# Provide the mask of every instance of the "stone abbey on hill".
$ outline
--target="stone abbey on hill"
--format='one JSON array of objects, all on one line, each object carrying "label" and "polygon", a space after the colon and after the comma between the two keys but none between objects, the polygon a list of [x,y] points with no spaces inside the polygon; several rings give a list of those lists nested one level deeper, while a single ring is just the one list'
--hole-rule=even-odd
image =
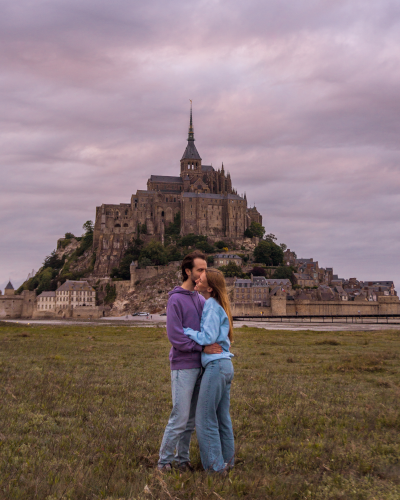
[{"label": "stone abbey on hill", "polygon": [[255,207],[248,209],[246,195],[241,198],[233,187],[230,174],[225,172],[223,163],[221,169],[216,170],[210,165],[204,165],[195,145],[191,108],[188,139],[186,148],[180,162],[180,176],[151,175],[147,183],[147,190],[139,190],[132,195],[130,203],[122,203],[118,205],[104,204],[96,208],[96,215],[94,231],[94,245],[97,255],[94,274],[108,274],[113,267],[117,265],[124,250],[132,239],[138,237],[138,228],[146,227],[147,236],[163,242],[166,227],[173,222],[176,214],[180,213],[181,226],[180,231],[181,236],[189,234],[206,235],[212,240],[228,239],[238,242],[243,239],[245,230],[249,227],[252,221],[262,223],[262,217]]}]

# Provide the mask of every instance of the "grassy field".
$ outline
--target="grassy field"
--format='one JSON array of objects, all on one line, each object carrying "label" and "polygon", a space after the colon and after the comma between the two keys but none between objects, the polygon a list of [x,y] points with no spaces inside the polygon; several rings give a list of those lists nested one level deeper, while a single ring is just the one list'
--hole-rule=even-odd
[{"label": "grassy field", "polygon": [[171,406],[168,356],[169,346],[164,329],[100,326],[32,326],[2,323],[0,330],[0,498],[13,499],[237,499],[400,499],[400,331],[358,332],[279,332],[248,328],[237,330],[233,348],[235,373],[232,395],[232,414],[237,452],[237,465],[228,478],[212,477],[202,471],[196,438],[192,442],[192,460],[197,469],[195,473],[161,475],[155,471],[159,446]]}]

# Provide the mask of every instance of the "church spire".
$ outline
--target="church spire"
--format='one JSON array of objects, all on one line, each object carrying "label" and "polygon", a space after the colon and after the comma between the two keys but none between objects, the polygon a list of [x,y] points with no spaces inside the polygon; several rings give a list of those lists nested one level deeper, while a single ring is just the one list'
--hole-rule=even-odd
[{"label": "church spire", "polygon": [[194,132],[192,118],[192,100],[190,100],[190,121],[188,137],[188,141],[194,141]]},{"label": "church spire", "polygon": [[[181,163],[184,160],[198,160],[197,165],[196,163],[193,165],[201,170],[201,158],[194,144],[195,139],[194,138],[194,134],[192,114],[192,102],[190,99],[190,120],[188,138],[188,143],[184,153],[181,159]],[[182,163],[181,166],[182,168]]]}]

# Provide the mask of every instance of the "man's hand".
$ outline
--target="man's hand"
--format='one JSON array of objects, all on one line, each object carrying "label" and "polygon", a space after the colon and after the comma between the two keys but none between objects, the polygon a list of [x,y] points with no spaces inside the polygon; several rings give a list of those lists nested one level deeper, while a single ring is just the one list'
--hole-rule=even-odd
[{"label": "man's hand", "polygon": [[204,347],[204,352],[207,354],[218,354],[222,353],[223,349],[222,348],[218,343],[213,343],[215,344],[208,345]]}]

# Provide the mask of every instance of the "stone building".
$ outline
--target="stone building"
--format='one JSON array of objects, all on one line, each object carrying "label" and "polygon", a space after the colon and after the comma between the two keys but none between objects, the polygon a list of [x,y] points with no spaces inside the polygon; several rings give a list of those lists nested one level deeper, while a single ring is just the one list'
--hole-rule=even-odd
[{"label": "stone building", "polygon": [[37,296],[37,309],[41,311],[52,311],[54,312],[56,308],[56,292],[54,291],[45,291],[43,292]]},{"label": "stone building", "polygon": [[73,308],[85,306],[91,307],[95,307],[95,290],[89,285],[87,281],[78,281],[68,280],[58,288],[55,293],[55,307],[57,311],[63,309]]},{"label": "stone building", "polygon": [[215,255],[214,256],[214,267],[218,267],[227,265],[231,262],[234,262],[237,266],[241,267],[242,263],[242,258],[239,256],[235,254],[217,254]]},{"label": "stone building", "polygon": [[95,276],[106,275],[116,266],[131,240],[138,237],[143,230],[150,237],[163,242],[166,227],[174,221],[174,217],[180,214],[180,235],[192,234],[205,235],[214,241],[224,238],[236,241],[243,240],[244,232],[250,225],[252,221],[262,223],[262,217],[254,206],[248,209],[246,195],[240,197],[233,187],[230,175],[222,164],[221,169],[216,169],[211,165],[205,165],[195,145],[194,133],[191,108],[189,131],[187,145],[179,162],[179,176],[151,175],[147,183],[147,190],[139,190],[132,195],[130,203],[123,203],[118,205],[104,204],[96,208],[96,215],[94,231],[94,248],[97,256],[94,271]]}]

